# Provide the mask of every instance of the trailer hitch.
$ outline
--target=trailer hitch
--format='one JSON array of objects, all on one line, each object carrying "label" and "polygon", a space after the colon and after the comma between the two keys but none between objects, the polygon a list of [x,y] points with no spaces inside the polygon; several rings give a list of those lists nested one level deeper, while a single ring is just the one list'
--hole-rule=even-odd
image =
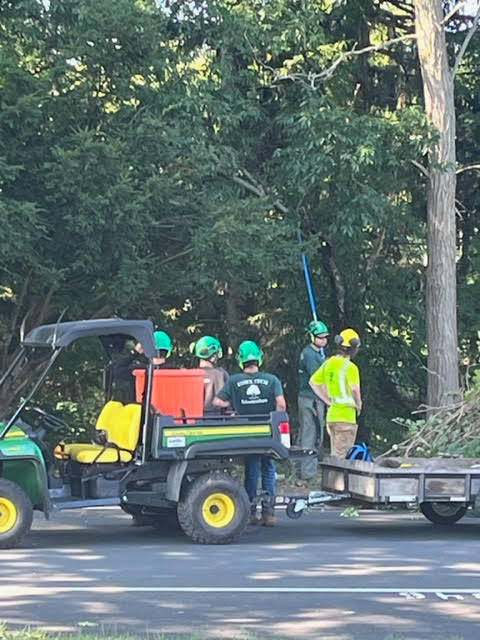
[{"label": "trailer hitch", "polygon": [[351,498],[350,493],[332,493],[324,491],[310,491],[308,496],[284,496],[280,495],[275,497],[275,508],[281,508],[286,507],[286,513],[289,518],[294,519],[300,518],[304,512],[316,507],[322,509],[325,504],[331,502],[337,502]]}]

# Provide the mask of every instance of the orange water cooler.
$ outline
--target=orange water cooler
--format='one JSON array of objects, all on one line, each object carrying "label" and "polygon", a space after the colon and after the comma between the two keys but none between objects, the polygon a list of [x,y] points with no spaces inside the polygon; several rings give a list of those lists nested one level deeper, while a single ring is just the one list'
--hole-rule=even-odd
[{"label": "orange water cooler", "polygon": [[[203,417],[204,389],[204,369],[155,369],[154,373],[151,404],[157,412],[177,418],[192,417]],[[141,403],[145,392],[146,370],[138,369],[132,372],[135,377],[136,401]]]}]

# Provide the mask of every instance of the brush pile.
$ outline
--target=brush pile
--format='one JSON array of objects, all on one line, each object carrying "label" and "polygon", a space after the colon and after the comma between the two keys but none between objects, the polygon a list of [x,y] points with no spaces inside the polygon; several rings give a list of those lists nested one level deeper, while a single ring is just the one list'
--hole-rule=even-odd
[{"label": "brush pile", "polygon": [[423,407],[415,413],[422,413],[428,417],[418,420],[404,420],[398,419],[393,421],[408,429],[408,435],[406,439],[390,448],[381,456],[422,457],[447,456],[474,458],[480,456],[480,387],[476,387],[468,391],[459,403],[447,408],[441,408],[434,411],[427,407]]}]

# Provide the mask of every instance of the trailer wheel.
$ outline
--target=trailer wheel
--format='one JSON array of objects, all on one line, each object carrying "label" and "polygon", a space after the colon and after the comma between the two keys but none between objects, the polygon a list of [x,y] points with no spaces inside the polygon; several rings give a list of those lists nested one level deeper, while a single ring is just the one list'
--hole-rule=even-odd
[{"label": "trailer wheel", "polygon": [[463,504],[448,503],[440,502],[424,502],[420,504],[420,510],[425,517],[434,524],[443,525],[450,525],[454,524],[464,516],[468,507]]},{"label": "trailer wheel", "polygon": [[17,545],[23,537],[30,529],[33,517],[33,507],[29,497],[22,488],[15,483],[0,477],[0,548],[11,548]]},{"label": "trailer wheel", "polygon": [[238,538],[245,529],[248,523],[250,506],[247,495],[243,487],[227,474],[220,472],[214,472],[199,477],[189,486],[178,505],[177,511],[179,523],[185,534],[197,542],[205,544],[228,544]]},{"label": "trailer wheel", "polygon": [[295,502],[291,502],[287,505],[286,510],[286,514],[289,518],[294,519],[299,519],[303,514],[303,509],[296,511],[295,510],[296,503]]}]

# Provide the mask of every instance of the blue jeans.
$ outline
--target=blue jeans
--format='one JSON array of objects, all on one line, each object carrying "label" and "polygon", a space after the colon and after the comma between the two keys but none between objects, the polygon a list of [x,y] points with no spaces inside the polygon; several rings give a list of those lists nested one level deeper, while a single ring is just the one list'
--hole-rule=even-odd
[{"label": "blue jeans", "polygon": [[275,496],[276,486],[276,482],[275,463],[273,459],[263,456],[257,455],[245,456],[245,476],[244,485],[250,501],[253,501],[257,494],[258,481],[261,474],[261,480],[262,490],[266,492],[271,496]]}]

